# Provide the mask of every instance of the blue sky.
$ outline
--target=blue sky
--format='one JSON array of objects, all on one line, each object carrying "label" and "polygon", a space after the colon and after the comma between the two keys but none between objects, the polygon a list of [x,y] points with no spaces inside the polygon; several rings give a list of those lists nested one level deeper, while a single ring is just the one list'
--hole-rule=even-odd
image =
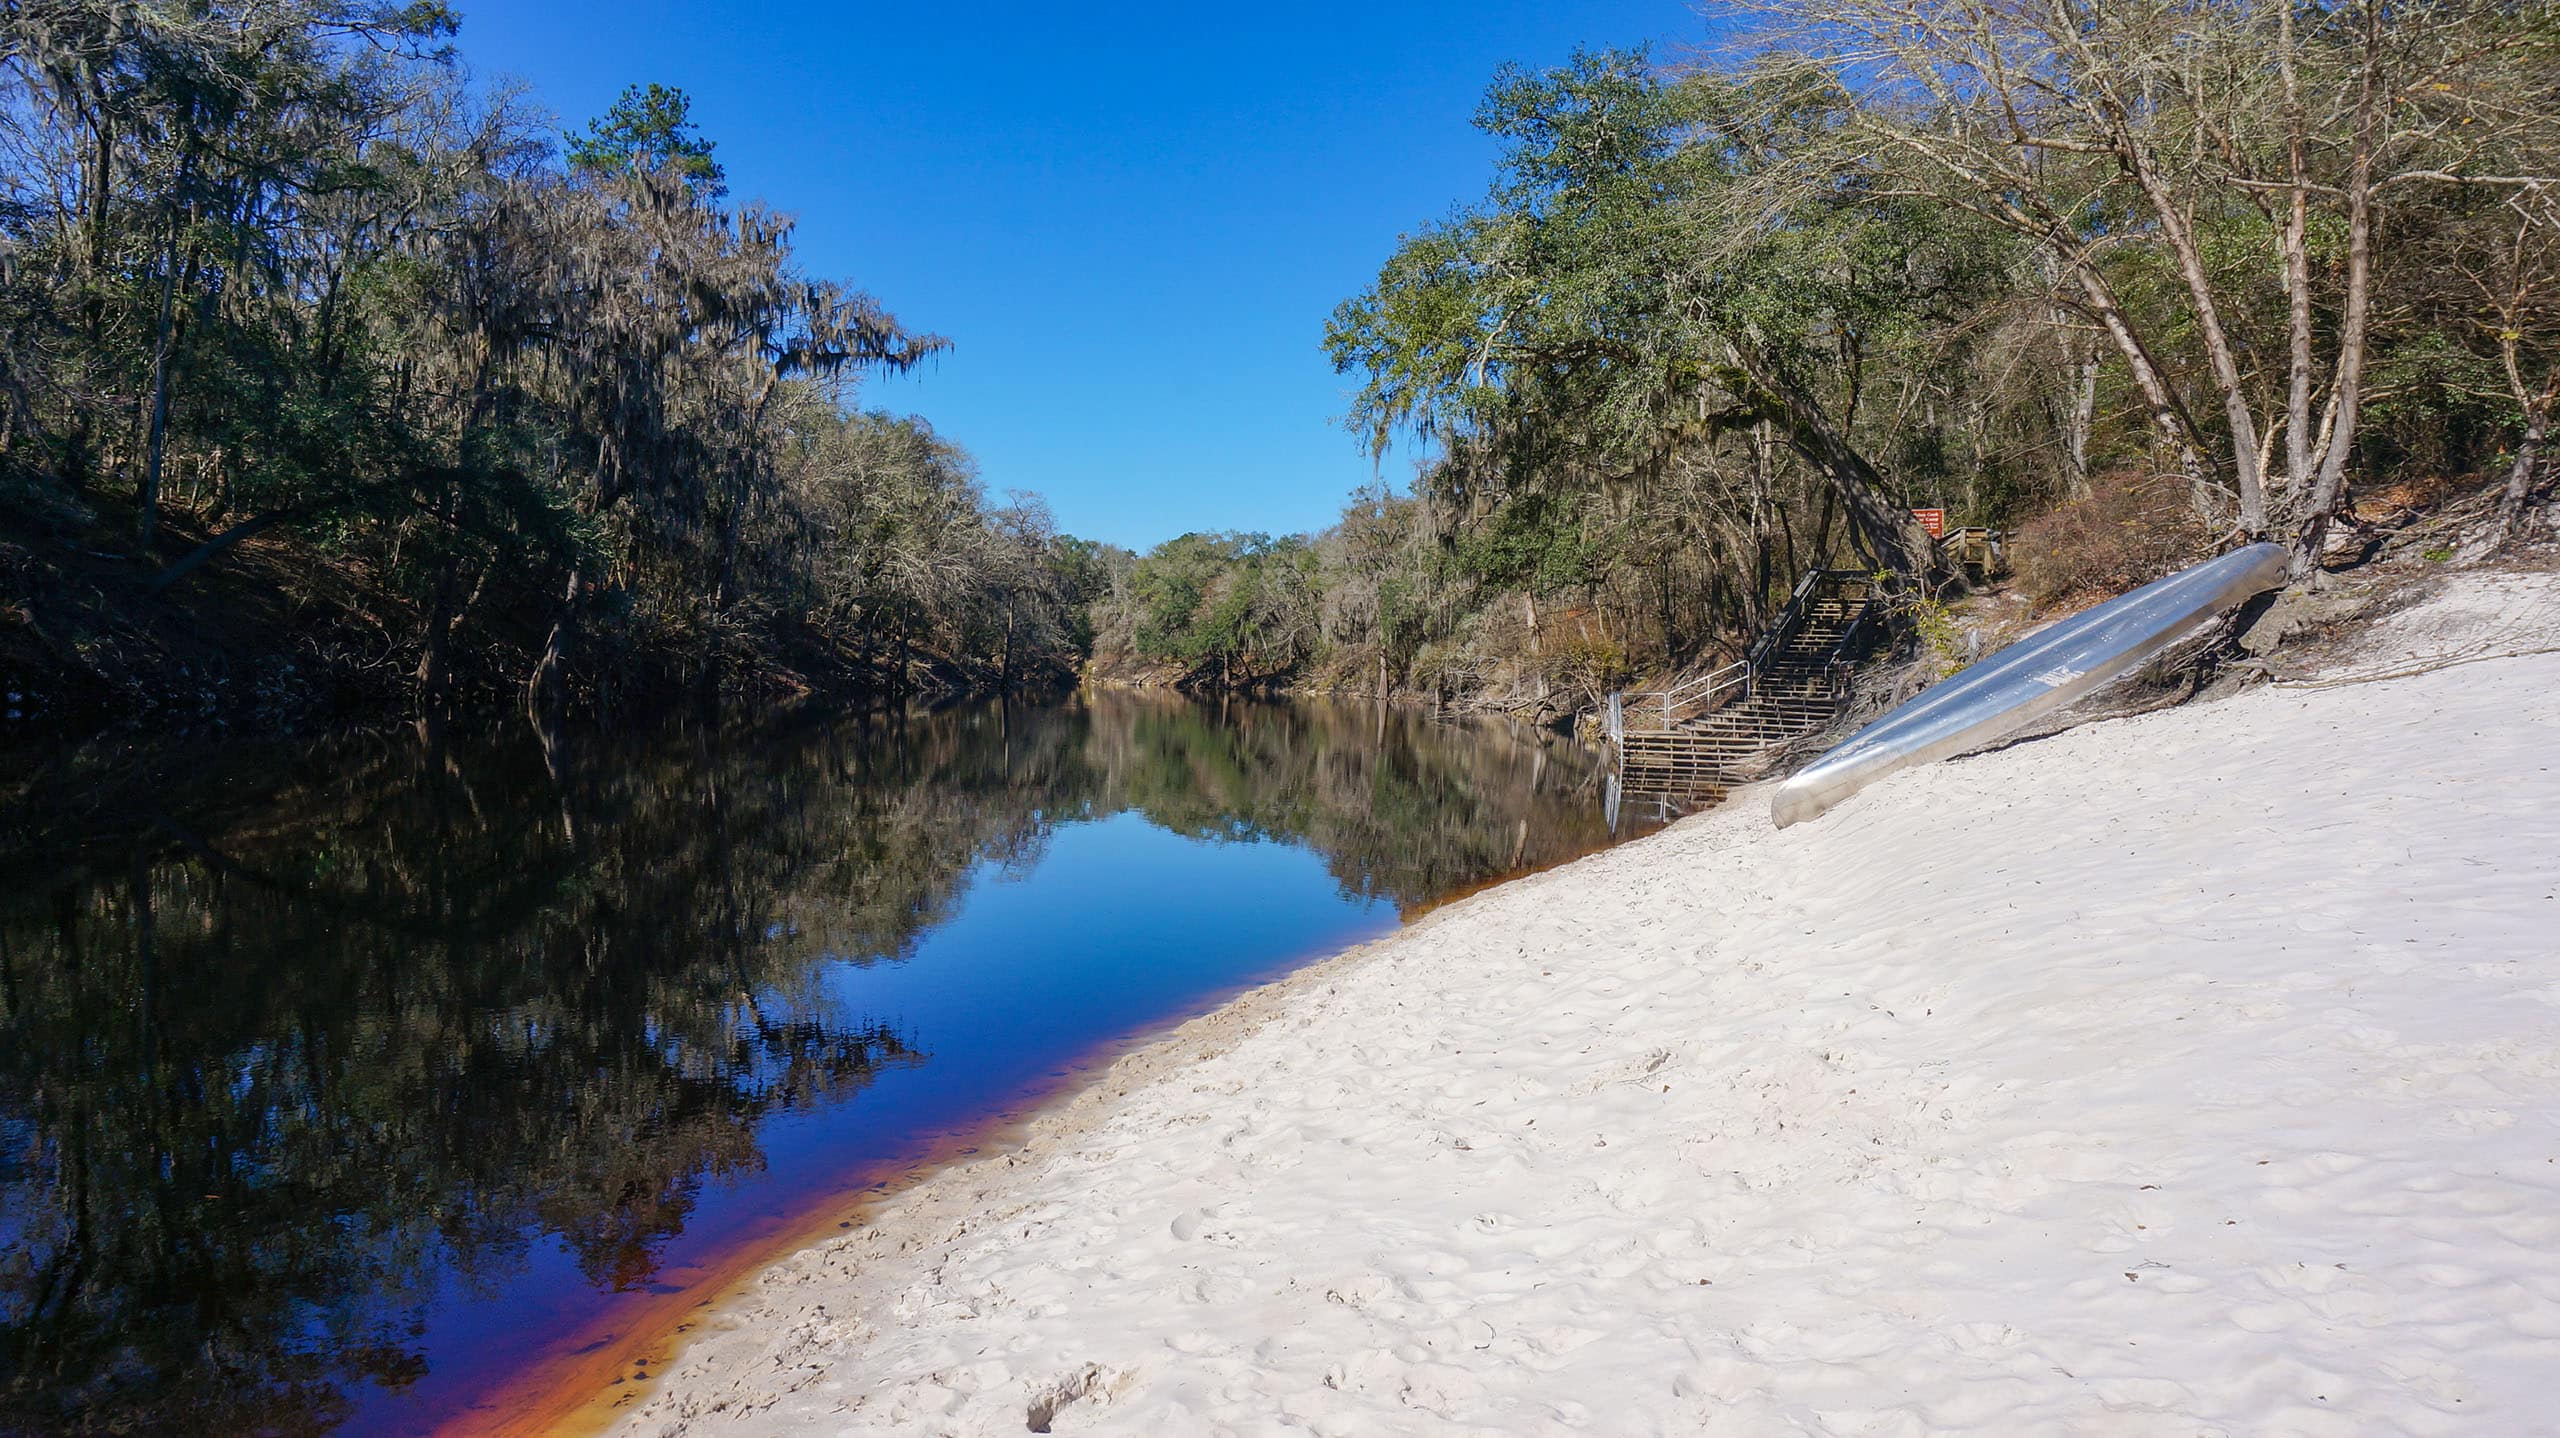
[{"label": "blue sky", "polygon": [[[911,376],[866,381],[862,403],[921,414],[976,455],[989,489],[1040,492],[1068,531],[1141,547],[1190,530],[1320,529],[1374,470],[1340,420],[1348,383],[1323,358],[1321,328],[1332,307],[1371,279],[1398,236],[1483,193],[1494,153],[1468,122],[1498,63],[1560,64],[1573,50],[1651,42],[1658,57],[1701,42],[1707,24],[1681,0],[1587,0],[1219,5],[601,3],[597,0],[462,0],[461,52],[478,78],[521,77],[570,129],[604,109],[626,83],[656,81],[685,89],[739,199],[759,198],[799,217],[798,250],[808,270],[868,288],[908,325],[945,334],[956,347]],[[1380,472],[1401,484],[1411,462],[1391,455]]]}]

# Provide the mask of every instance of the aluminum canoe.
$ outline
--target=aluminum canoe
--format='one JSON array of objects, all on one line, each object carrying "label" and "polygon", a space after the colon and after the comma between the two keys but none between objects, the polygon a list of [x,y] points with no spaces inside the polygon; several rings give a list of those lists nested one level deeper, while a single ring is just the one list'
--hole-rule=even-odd
[{"label": "aluminum canoe", "polygon": [[1817,816],[1890,773],[1974,749],[2099,689],[2135,669],[2197,625],[2283,582],[2288,555],[2281,545],[2261,542],[2183,570],[2063,620],[1961,671],[1865,727],[1784,783],[1772,799],[1772,817],[1780,829]]}]

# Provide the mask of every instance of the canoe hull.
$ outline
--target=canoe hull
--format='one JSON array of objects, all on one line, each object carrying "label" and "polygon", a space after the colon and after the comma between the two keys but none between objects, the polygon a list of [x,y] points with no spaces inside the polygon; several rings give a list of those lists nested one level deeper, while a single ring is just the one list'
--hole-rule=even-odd
[{"label": "canoe hull", "polygon": [[2134,670],[2199,624],[2283,582],[2288,555],[2283,546],[2262,543],[2243,548],[2141,587],[2048,628],[1961,671],[1866,727],[1783,784],[1772,800],[1772,818],[1780,829],[1818,816],[1880,778],[1980,746],[2088,695]]}]

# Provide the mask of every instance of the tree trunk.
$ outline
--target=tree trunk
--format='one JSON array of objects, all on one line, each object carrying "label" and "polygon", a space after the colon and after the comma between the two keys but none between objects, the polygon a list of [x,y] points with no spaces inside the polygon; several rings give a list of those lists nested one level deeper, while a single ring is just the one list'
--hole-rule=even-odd
[{"label": "tree trunk", "polygon": [[159,574],[148,587],[148,592],[155,595],[165,592],[205,563],[230,547],[294,516],[291,509],[280,509],[257,514],[210,537]]},{"label": "tree trunk", "polygon": [[2526,503],[2534,490],[2534,479],[2548,431],[2548,409],[2531,413],[2498,508],[2495,534],[2501,542],[2512,538],[2519,529]]},{"label": "tree trunk", "polygon": [[448,652],[459,592],[462,560],[460,541],[455,529],[459,515],[461,475],[451,472],[444,477],[445,492],[433,516],[438,537],[444,549],[436,559],[437,573],[414,678],[423,703],[431,707],[441,696],[449,673]]},{"label": "tree trunk", "polygon": [[[163,275],[157,304],[151,400],[144,471],[137,494],[139,540],[146,558],[154,541],[166,443],[169,394],[179,331],[174,308],[180,270],[180,214],[191,232],[198,212],[189,195],[193,180],[193,111],[183,111],[178,123],[179,155],[169,198],[172,206],[167,218],[163,248]],[[187,265],[192,266],[194,243],[189,237]]]},{"label": "tree trunk", "polygon": [[441,698],[449,675],[449,645],[460,580],[460,562],[458,554],[448,554],[442,560],[421,648],[420,659],[414,675],[422,702],[431,706]]},{"label": "tree trunk", "polygon": [[[1753,461],[1753,525],[1757,542],[1757,569],[1748,620],[1755,629],[1764,622],[1769,609],[1773,558],[1771,514],[1775,475],[1772,437],[1768,420],[1763,417],[1753,428],[1751,441]],[[1777,526],[1783,528],[1783,515],[1781,511],[1777,517]]]},{"label": "tree trunk", "polygon": [[2074,267],[2082,292],[2124,359],[2145,399],[2155,426],[2176,457],[2179,469],[2194,491],[2208,490],[2211,483],[2210,469],[2194,421],[2165,380],[2148,347],[2128,321],[2109,286],[2089,268]]},{"label": "tree trunk", "polygon": [[1775,502],[1774,507],[1775,527],[1780,546],[1781,572],[1789,575],[1800,573],[1792,514],[1784,502]]},{"label": "tree trunk", "polygon": [[1686,639],[1678,623],[1675,608],[1675,581],[1672,559],[1667,551],[1653,569],[1655,599],[1659,626],[1662,634],[1666,656],[1675,658],[1683,652]]},{"label": "tree trunk", "polygon": [[560,669],[574,626],[582,576],[574,567],[569,574],[562,597],[560,612],[547,636],[542,654],[528,677],[526,686],[528,703],[557,706],[560,700]]},{"label": "tree trunk", "polygon": [[484,348],[474,367],[466,406],[456,433],[456,467],[444,475],[444,493],[435,512],[436,527],[446,551],[442,555],[415,677],[422,699],[430,705],[440,698],[448,680],[450,638],[456,616],[463,557],[458,524],[462,514],[463,488],[473,456],[473,444],[478,428],[489,416],[494,404],[491,357]]},{"label": "tree trunk", "polygon": [[2101,366],[2096,346],[2084,339],[2078,346],[2074,393],[2066,427],[2067,457],[2070,479],[2070,498],[2086,498],[2093,478],[2090,469],[2089,446],[2094,429],[2098,382]]},{"label": "tree trunk", "polygon": [[1523,601],[1528,647],[1532,663],[1535,695],[1542,706],[1549,697],[1549,684],[1543,663],[1537,611],[1532,592],[1523,591]]},{"label": "tree trunk", "polygon": [[[2104,130],[2121,170],[2141,190],[2191,301],[2199,336],[2224,407],[2242,529],[2251,539],[2264,537],[2266,520],[2257,423],[2204,259],[2200,240],[2151,154],[2135,102],[2119,95],[2101,78],[2091,99],[2078,107]],[[2072,6],[2056,4],[2050,34],[2095,76],[2102,76],[2107,66],[2091,50],[2089,34]],[[2198,483],[2195,492],[2200,506],[2211,498],[2210,487]],[[2090,272],[2081,266],[2085,284]]]},{"label": "tree trunk", "polygon": [[156,309],[151,398],[146,443],[146,463],[136,491],[138,540],[147,558],[155,539],[158,501],[165,447],[170,378],[174,347],[174,301],[179,266],[173,219],[172,232],[163,250],[164,269]]},{"label": "tree trunk", "polygon": [[90,341],[95,346],[103,334],[105,300],[103,282],[106,269],[115,138],[113,114],[105,99],[103,81],[98,81],[93,92],[97,119],[94,173],[90,197],[88,251],[90,291],[86,308]]},{"label": "tree trunk", "polygon": [[2301,521],[2287,576],[2297,584],[2317,572],[2331,519],[2342,505],[2344,469],[2353,450],[2359,419],[2361,378],[2371,306],[2373,170],[2377,147],[2375,89],[2381,22],[2378,4],[2365,6],[2364,56],[2359,69],[2353,156],[2347,185],[2348,215],[2347,281],[2333,394],[2334,420],[2322,439],[2319,469]]},{"label": "tree trunk", "polygon": [[2524,418],[2524,433],[2497,510],[2495,536],[2500,543],[2513,537],[2519,528],[2525,506],[2532,495],[2555,404],[2560,404],[2560,366],[2555,366],[2549,380],[2538,396],[2529,392],[2524,381],[2517,339],[2505,338],[2501,341],[2502,355],[2510,386]]},{"label": "tree trunk", "polygon": [[2297,501],[2313,477],[2314,439],[2312,418],[2313,310],[2308,242],[2309,215],[2308,122],[2301,97],[2295,62],[2295,21],[2291,3],[2279,7],[2278,75],[2287,136],[2287,208],[2280,234],[2281,261],[2289,305],[2289,380],[2286,413],[2286,490]]},{"label": "tree trunk", "polygon": [[1817,402],[1772,359],[1746,346],[1732,346],[1734,359],[1777,411],[1775,416],[1787,429],[1789,445],[1826,477],[1849,518],[1852,534],[1879,563],[1914,582],[1924,582],[1930,565],[1930,540],[1909,512],[1893,502],[1883,477],[1832,424]]},{"label": "tree trunk", "polygon": [[336,336],[336,320],[343,277],[343,267],[333,265],[329,271],[314,323],[314,365],[319,377],[319,390],[324,396],[336,391],[340,361]]},{"label": "tree trunk", "polygon": [[1773,542],[1765,528],[1756,538],[1756,559],[1750,616],[1750,621],[1756,629],[1764,624],[1768,605],[1773,563]]},{"label": "tree trunk", "polygon": [[[2249,538],[2263,537],[2267,526],[2257,426],[2233,347],[2222,324],[2219,308],[2196,238],[2157,179],[2150,176],[2145,183],[2196,312],[2199,332],[2224,409],[2239,507],[2239,526]],[[2140,173],[2151,176],[2147,163]],[[2200,502],[2211,491],[2200,492]]]},{"label": "tree trunk", "polygon": [[[2070,311],[2057,300],[2047,320],[2060,340],[2061,358],[2071,383],[2057,416],[2063,440],[2067,498],[2075,500],[2087,497],[2090,481],[2088,450],[2095,419],[2096,384],[2099,372],[2098,348],[2093,339],[2073,327]],[[2053,245],[2040,246],[2039,253],[2048,287],[2058,295],[2061,288],[2061,259]]]}]

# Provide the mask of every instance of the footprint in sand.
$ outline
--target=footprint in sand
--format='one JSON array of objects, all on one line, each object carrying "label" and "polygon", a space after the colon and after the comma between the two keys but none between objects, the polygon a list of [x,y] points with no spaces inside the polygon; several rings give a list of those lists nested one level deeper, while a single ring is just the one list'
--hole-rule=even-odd
[{"label": "footprint in sand", "polygon": [[1075,1404],[1106,1406],[1126,1390],[1134,1375],[1098,1364],[1089,1363],[1039,1388],[1032,1396],[1025,1413],[1027,1432],[1050,1433],[1061,1414]]}]

